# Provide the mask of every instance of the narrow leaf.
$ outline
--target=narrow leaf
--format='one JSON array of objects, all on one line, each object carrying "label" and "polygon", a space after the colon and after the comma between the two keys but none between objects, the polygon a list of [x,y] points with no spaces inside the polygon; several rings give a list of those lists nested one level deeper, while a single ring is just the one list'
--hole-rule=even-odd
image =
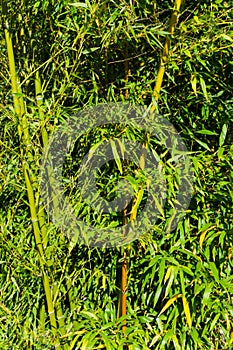
[{"label": "narrow leaf", "polygon": [[219,282],[219,272],[214,262],[210,262],[209,265],[212,273],[216,282]]},{"label": "narrow leaf", "polygon": [[223,146],[224,143],[226,138],[228,126],[227,124],[224,124],[222,128],[222,129],[219,139],[219,145],[220,147]]},{"label": "narrow leaf", "polygon": [[114,158],[114,159],[116,162],[118,169],[122,176],[123,173],[122,164],[120,156],[118,154],[117,148],[114,140],[112,139],[110,139],[110,142]]},{"label": "narrow leaf", "polygon": [[68,5],[72,6],[77,7],[87,8],[88,7],[86,3],[77,2],[75,3],[71,3]]},{"label": "narrow leaf", "polygon": [[196,75],[195,73],[191,75],[191,85],[193,90],[195,94],[196,96],[197,94],[197,90],[196,86],[197,82]]},{"label": "narrow leaf", "polygon": [[207,93],[206,85],[204,80],[201,76],[200,78],[200,82],[203,93],[206,100],[209,101],[209,99]]},{"label": "narrow leaf", "polygon": [[187,300],[185,296],[183,294],[182,298],[184,311],[185,313],[187,323],[190,329],[192,328],[192,321],[190,311],[189,305]]},{"label": "narrow leaf", "polygon": [[217,133],[206,129],[204,129],[196,131],[197,133],[205,135],[217,135]]},{"label": "narrow leaf", "polygon": [[205,238],[207,232],[216,227],[216,225],[212,225],[214,226],[208,227],[208,228],[203,230],[201,233],[199,243],[201,248],[202,248]]},{"label": "narrow leaf", "polygon": [[159,314],[159,316],[171,306],[178,298],[182,296],[182,294],[177,294],[171,298],[165,305],[162,309]]}]

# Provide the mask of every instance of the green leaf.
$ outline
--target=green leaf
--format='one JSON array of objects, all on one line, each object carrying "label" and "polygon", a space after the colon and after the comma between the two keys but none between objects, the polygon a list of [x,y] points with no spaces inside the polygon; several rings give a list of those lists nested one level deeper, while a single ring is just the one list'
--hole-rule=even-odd
[{"label": "green leaf", "polygon": [[115,160],[119,171],[121,175],[123,174],[123,170],[122,165],[121,158],[118,153],[115,141],[116,140],[110,139],[110,143],[111,145],[114,158],[114,160]]},{"label": "green leaf", "polygon": [[200,82],[201,86],[205,99],[209,102],[209,99],[207,93],[206,85],[204,80],[201,76],[200,78]]},{"label": "green leaf", "polygon": [[209,265],[210,268],[216,282],[219,282],[219,272],[214,262],[210,262]]},{"label": "green leaf", "polygon": [[209,130],[203,129],[195,132],[198,132],[196,133],[207,135],[217,135],[217,133]]},{"label": "green leaf", "polygon": [[69,3],[70,7],[71,6],[77,7],[88,8],[87,4],[85,3],[78,2],[74,3]]},{"label": "green leaf", "polygon": [[90,48],[82,51],[82,54],[85,55],[86,55],[93,52],[97,51],[100,47],[92,47],[94,48]]},{"label": "green leaf", "polygon": [[210,283],[208,283],[203,294],[203,300],[202,298],[203,307],[207,305],[211,300],[210,299],[210,294],[211,294],[214,283],[212,282]]},{"label": "green leaf", "polygon": [[202,343],[201,338],[200,338],[198,333],[196,329],[194,327],[191,332],[190,333],[190,334],[194,341],[194,343],[198,344],[201,349]]},{"label": "green leaf", "polygon": [[224,143],[226,138],[228,126],[228,124],[223,124],[222,130],[219,138],[219,145],[220,147],[223,146]]},{"label": "green leaf", "polygon": [[204,142],[201,141],[197,139],[195,139],[197,143],[198,143],[203,147],[209,151],[210,149],[208,145]]},{"label": "green leaf", "polygon": [[196,84],[197,84],[196,73],[195,73],[191,75],[191,85],[193,90],[195,94],[196,95],[197,95],[197,91]]},{"label": "green leaf", "polygon": [[94,320],[98,321],[98,317],[93,313],[88,311],[82,311],[81,313],[85,315],[86,316],[87,316],[92,319],[96,319]]}]

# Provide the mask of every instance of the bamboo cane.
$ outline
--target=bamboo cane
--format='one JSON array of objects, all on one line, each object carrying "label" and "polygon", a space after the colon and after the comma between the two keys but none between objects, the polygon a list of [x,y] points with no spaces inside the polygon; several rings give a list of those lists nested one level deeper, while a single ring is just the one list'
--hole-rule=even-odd
[{"label": "bamboo cane", "polygon": [[[35,88],[37,105],[39,113],[41,126],[42,141],[44,149],[47,146],[48,142],[48,134],[46,129],[45,124],[46,123],[43,109],[43,93],[41,85],[41,81],[39,73],[39,69],[36,72],[35,84]],[[56,304],[56,314],[59,327],[59,333],[63,336],[65,335],[66,331],[65,329],[64,316],[61,303],[59,300]],[[44,218],[45,218],[43,206],[39,206],[38,215],[41,230],[43,238],[43,246],[46,247],[48,243],[48,239],[46,229],[45,222]],[[54,285],[53,298],[53,302],[55,305],[55,298],[59,291],[57,290],[59,289],[57,284]],[[68,345],[64,343],[63,348],[66,350],[68,350]],[[38,197],[39,195],[39,190],[38,192]]]},{"label": "bamboo cane", "polygon": [[[174,33],[175,27],[177,23],[178,19],[178,16],[182,2],[182,0],[175,0],[175,4],[173,10],[170,21],[169,30],[168,30],[170,34],[167,38],[163,49],[162,52],[160,60],[160,64],[155,86],[152,97],[154,97],[155,101],[158,102],[162,85],[165,70],[165,66],[167,62],[169,55],[169,50],[171,42],[171,38],[170,38]],[[145,143],[143,144],[143,148],[142,153],[140,159],[140,167],[143,171],[145,164],[145,152],[148,147],[149,140],[149,136],[147,133],[147,139]],[[137,215],[137,207],[135,207],[133,211],[132,209],[131,215],[129,220],[133,222],[136,219]],[[154,112],[156,107],[152,103],[151,112]],[[134,204],[137,200],[137,197],[134,202]]]},{"label": "bamboo cane", "polygon": [[27,160],[32,161],[32,156],[28,146],[30,143],[30,138],[28,130],[27,120],[25,114],[25,106],[17,76],[16,71],[12,39],[10,34],[9,27],[7,20],[7,3],[2,1],[2,7],[5,30],[4,28],[9,65],[12,92],[15,112],[18,118],[18,132],[20,139],[20,144],[22,164],[27,190],[33,229],[36,243],[39,253],[39,259],[42,271],[42,276],[50,322],[55,341],[55,345],[57,349],[61,349],[58,337],[57,336],[57,326],[54,308],[51,295],[51,290],[48,277],[45,271],[45,261],[43,247],[41,240],[41,235],[40,228],[38,224],[38,217],[33,186],[34,184],[32,179],[33,177],[31,169]]},{"label": "bamboo cane", "polygon": [[[155,87],[153,93],[153,98],[154,96],[156,102],[158,102],[161,89],[164,75],[165,71],[165,67],[169,56],[169,51],[171,43],[171,38],[174,33],[175,28],[178,21],[178,16],[182,2],[182,0],[176,0],[175,3],[171,17],[168,31],[170,35],[167,37],[160,59],[160,64],[159,68]],[[153,104],[151,109],[152,113],[155,109],[155,107]]]}]

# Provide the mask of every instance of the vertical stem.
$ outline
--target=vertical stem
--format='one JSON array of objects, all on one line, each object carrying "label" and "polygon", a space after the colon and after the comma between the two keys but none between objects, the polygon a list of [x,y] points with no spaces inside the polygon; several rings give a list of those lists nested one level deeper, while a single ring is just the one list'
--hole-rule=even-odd
[{"label": "vertical stem", "polygon": [[40,305],[39,318],[39,326],[40,332],[41,334],[45,334],[45,305],[43,301],[41,307]]},{"label": "vertical stem", "polygon": [[48,135],[47,131],[45,127],[45,121],[43,107],[43,95],[42,91],[40,75],[38,69],[36,72],[35,85],[36,99],[39,113],[41,124],[41,129],[43,145],[44,147],[47,145],[48,141]]},{"label": "vertical stem", "polygon": [[[125,248],[123,252],[122,272],[122,277],[121,296],[121,316],[126,316],[127,314],[127,276],[128,268],[127,263],[128,265],[127,258],[127,253]],[[123,333],[127,332],[126,331],[126,322],[125,320],[122,329]]]},{"label": "vertical stem", "polygon": [[33,186],[35,182],[33,174],[28,163],[33,164],[33,157],[30,148],[30,139],[27,120],[25,114],[25,107],[23,98],[19,83],[17,79],[12,39],[9,30],[9,26],[7,20],[7,5],[6,1],[2,1],[2,7],[5,29],[5,35],[8,57],[12,91],[15,111],[18,118],[18,131],[20,139],[20,143],[22,163],[23,171],[25,179],[27,190],[32,223],[36,243],[39,253],[39,259],[42,272],[44,289],[45,291],[47,305],[51,327],[54,335],[56,348],[60,350],[60,344],[57,335],[57,327],[54,308],[52,300],[52,295],[48,277],[45,271],[44,249],[41,240],[41,233],[38,221],[38,216]]},{"label": "vertical stem", "polygon": [[[175,4],[171,17],[170,21],[169,30],[168,30],[170,34],[167,38],[160,58],[160,65],[157,77],[156,84],[154,89],[153,96],[154,97],[156,102],[158,101],[161,88],[163,80],[163,78],[165,70],[165,66],[167,62],[169,56],[169,52],[171,41],[171,37],[174,33],[175,27],[178,21],[178,15],[181,6],[182,0],[175,0]],[[154,105],[153,104],[152,107],[152,113],[155,109]]]},{"label": "vertical stem", "polygon": [[[121,273],[122,274],[121,279],[122,277],[121,284],[121,316],[126,316],[127,314],[127,279],[128,267],[128,263],[127,248],[123,247],[123,257]],[[127,221],[126,218],[127,212],[127,208],[125,208],[123,212],[123,226],[126,225]],[[125,320],[123,325],[122,330],[125,335],[126,332],[126,320]]]},{"label": "vertical stem", "polygon": [[[169,30],[170,35],[166,40],[161,56],[160,61],[160,65],[157,77],[156,84],[154,89],[153,96],[154,97],[156,102],[158,101],[161,88],[163,80],[163,78],[165,70],[165,66],[167,62],[169,54],[169,50],[171,42],[170,36],[171,37],[174,33],[175,27],[177,23],[178,19],[178,15],[181,6],[182,0],[175,0],[175,3],[173,11],[171,17],[170,21]],[[149,134],[147,134],[147,139],[144,143],[143,146],[143,150],[140,159],[140,167],[143,171],[144,168],[145,160],[145,151],[148,147],[149,139]],[[132,221],[136,219],[137,213],[137,208],[135,207],[131,214],[130,220]],[[154,103],[151,108],[151,112],[154,112],[155,108]]]},{"label": "vertical stem", "polygon": [[[62,308],[61,302],[59,299],[56,304],[56,314],[59,327],[59,332],[61,336],[64,336],[66,333],[64,318],[64,316]],[[58,293],[58,286],[56,283],[54,286],[54,294]],[[63,345],[63,349],[65,350],[69,350],[69,347],[67,343],[64,343]]]},{"label": "vertical stem", "polygon": [[[128,53],[128,42],[126,42],[126,59],[124,63],[125,75],[125,82],[126,86],[128,85],[129,75],[129,68]],[[126,87],[125,95],[125,99],[128,99],[129,95],[128,87]]]},{"label": "vertical stem", "polygon": [[[39,73],[39,71],[36,72],[35,85],[36,99],[40,118],[41,128],[42,139],[43,147],[46,147],[48,143],[48,134],[45,125],[45,120],[43,108],[43,93],[41,85],[41,81]],[[44,247],[46,247],[48,243],[48,239],[47,234],[44,217],[45,217],[44,212],[43,206],[39,206],[38,215],[41,230],[43,239],[43,243]],[[59,331],[62,336],[66,335],[65,334],[65,327],[64,316],[61,303],[62,302],[58,301],[56,307],[56,314],[59,327]],[[54,286],[54,292],[52,296],[56,296],[59,292],[57,283]],[[65,344],[63,346],[65,350],[68,350],[68,346],[69,345]],[[55,297],[54,298],[54,304],[55,302]],[[51,180],[51,176],[49,179]],[[39,192],[38,195],[39,197]]]},{"label": "vertical stem", "polygon": [[[48,142],[48,135],[47,131],[45,127],[45,121],[43,107],[43,96],[42,92],[40,76],[39,75],[39,71],[37,71],[36,74],[35,83],[35,87],[36,99],[40,118],[41,130],[43,146],[46,147],[46,146]],[[45,217],[44,209],[41,205],[37,205],[39,206],[38,211],[38,216],[43,242],[43,246],[46,247],[48,243],[48,236],[46,228]],[[41,201],[40,200],[40,195],[38,190],[37,197],[37,202]]]}]

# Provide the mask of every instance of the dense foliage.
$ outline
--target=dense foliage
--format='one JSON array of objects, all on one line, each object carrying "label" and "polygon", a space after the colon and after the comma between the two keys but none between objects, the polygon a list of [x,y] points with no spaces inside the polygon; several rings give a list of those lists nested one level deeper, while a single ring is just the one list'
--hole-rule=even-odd
[{"label": "dense foliage", "polygon": [[[186,144],[191,156],[195,172],[194,191],[190,205],[184,218],[173,233],[165,234],[163,230],[169,215],[169,207],[153,230],[129,246],[129,274],[127,300],[128,305],[126,335],[121,334],[124,318],[119,317],[118,302],[122,248],[101,249],[71,244],[53,225],[50,216],[46,215],[44,243],[44,261],[41,265],[31,219],[30,206],[23,168],[24,161],[28,163],[37,179],[44,145],[44,129],[50,134],[64,119],[86,107],[105,102],[129,102],[133,104],[150,105],[158,71],[161,51],[168,33],[168,24],[173,6],[170,1],[96,1],[74,2],[64,0],[22,1],[16,0],[2,3],[1,13],[3,28],[9,28],[12,39],[16,67],[22,91],[18,96],[23,98],[26,109],[25,115],[30,136],[26,143],[19,130],[20,121],[13,101],[6,41],[3,29],[0,34],[1,49],[0,114],[1,155],[0,162],[0,226],[1,261],[0,270],[0,349],[53,349],[58,337],[62,349],[123,349],[123,344],[128,344],[130,350],[145,349],[230,349],[233,342],[233,185],[233,146],[232,49],[233,45],[231,1],[214,1],[184,2],[172,42],[157,110],[176,127]],[[78,199],[69,182],[76,172],[82,158],[90,147],[112,132],[111,128],[86,134],[76,144],[78,150],[67,157],[63,175],[67,194],[80,211],[81,206],[85,220],[99,225],[110,224],[112,219],[121,221],[122,217],[106,218],[96,215]],[[119,172],[119,164],[105,166],[99,180],[99,187],[107,197],[113,196]],[[43,278],[46,269],[56,316],[57,333],[51,328],[45,284]],[[38,185],[36,181],[31,185],[36,194]],[[137,131],[137,137],[143,141],[144,134]],[[129,168],[133,169],[133,164],[125,164]],[[174,190],[171,180],[170,193]],[[40,200],[36,197],[37,209]],[[39,78],[42,88],[38,87]]]}]

